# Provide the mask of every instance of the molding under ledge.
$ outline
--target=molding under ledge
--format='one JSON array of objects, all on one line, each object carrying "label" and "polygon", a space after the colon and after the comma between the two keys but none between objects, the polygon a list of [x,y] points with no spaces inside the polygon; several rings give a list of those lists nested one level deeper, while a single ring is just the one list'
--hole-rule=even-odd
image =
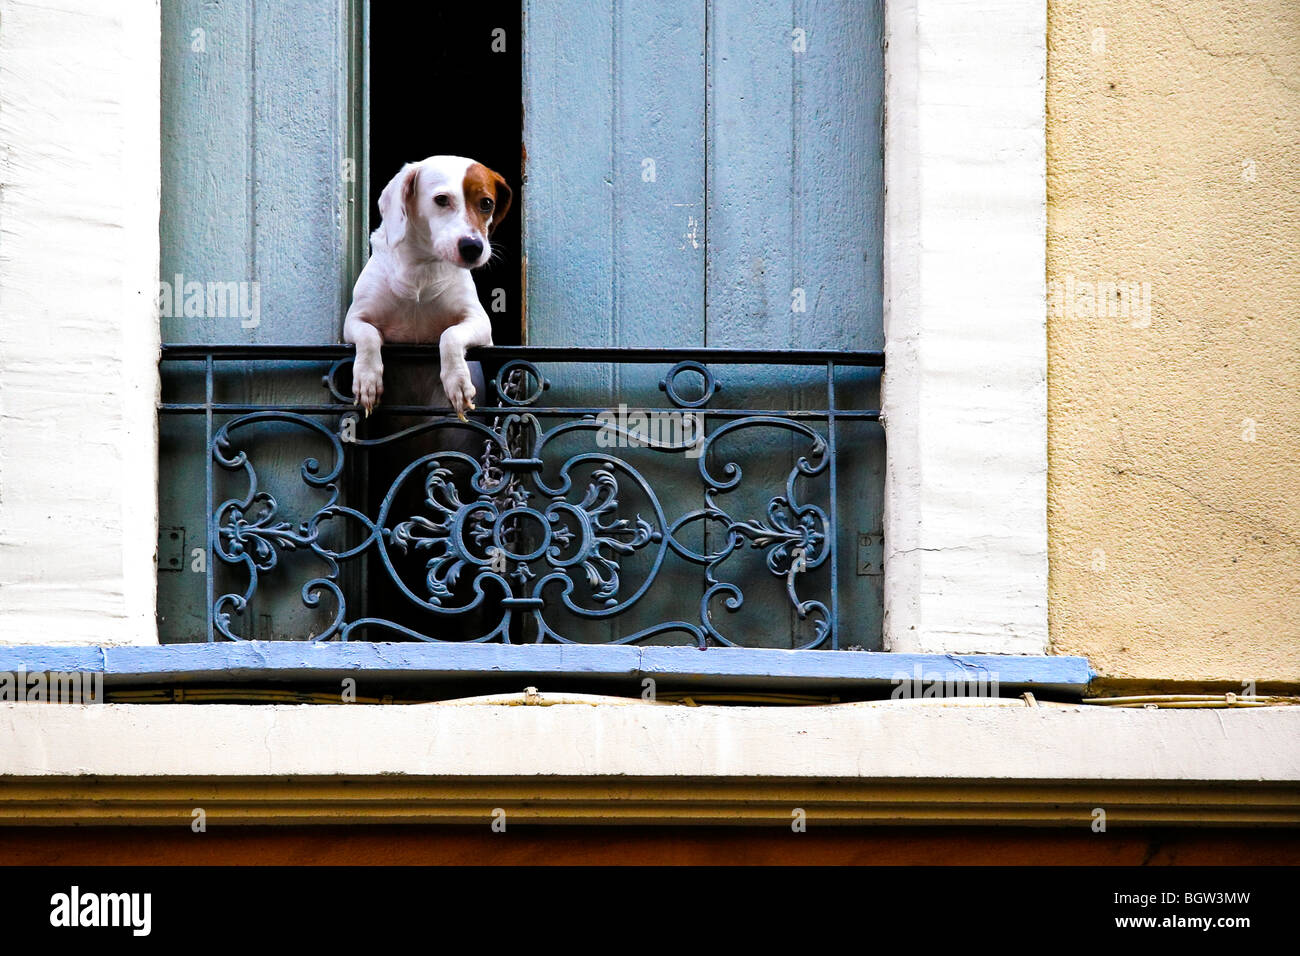
[{"label": "molding under ledge", "polygon": [[904,681],[966,686],[996,682],[999,693],[1031,691],[1079,698],[1094,675],[1086,658],[1059,656],[905,654],[884,652],[675,647],[614,645],[303,642],[275,641],[125,646],[0,645],[0,672],[37,671],[104,673],[107,685],[188,682],[222,683],[255,680],[295,681],[357,679],[476,682],[516,680],[521,690],[525,682],[566,678],[603,684],[638,697],[647,676],[668,687],[782,690],[828,693],[888,689]]},{"label": "molding under ledge", "polygon": [[204,809],[207,825],[456,824],[488,826],[496,809],[504,809],[508,824],[558,824],[790,826],[795,808],[803,809],[808,825],[987,825],[1092,827],[1096,808],[1105,808],[1107,829],[1146,826],[1295,826],[1300,824],[1300,786],[1292,784],[1215,784],[1179,785],[1136,781],[1071,783],[959,781],[816,781],[774,778],[690,782],[659,778],[415,778],[383,776],[354,778],[324,777],[262,779],[65,777],[53,779],[0,778],[0,826],[191,826],[194,808]]}]

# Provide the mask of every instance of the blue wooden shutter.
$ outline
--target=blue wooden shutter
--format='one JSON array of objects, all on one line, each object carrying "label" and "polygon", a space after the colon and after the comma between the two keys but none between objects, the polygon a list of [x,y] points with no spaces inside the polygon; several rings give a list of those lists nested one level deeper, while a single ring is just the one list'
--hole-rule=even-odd
[{"label": "blue wooden shutter", "polygon": [[[526,336],[534,345],[693,346],[776,349],[883,349],[881,312],[883,179],[881,140],[883,89],[881,4],[872,0],[524,0]],[[854,519],[840,528],[841,645],[879,646],[881,577],[867,556],[879,542],[884,447],[877,434],[847,448],[840,507]],[[569,391],[581,388],[609,403],[655,404],[657,374],[593,367],[580,373],[565,369]],[[824,384],[786,369],[778,375],[728,372],[737,385],[781,407],[798,408]],[[780,481],[792,451],[773,442],[769,471],[745,470],[756,485]],[[866,371],[842,381],[859,399],[877,400],[878,375]],[[769,608],[782,623],[760,641],[780,647],[793,624],[779,602]],[[683,484],[678,493],[684,508],[699,491]]]},{"label": "blue wooden shutter", "polygon": [[[169,343],[260,343],[318,346],[337,342],[352,283],[364,257],[365,165],[360,82],[363,27],[361,0],[299,0],[291,4],[261,0],[218,4],[202,0],[168,0],[162,6],[162,122],[161,281],[173,287],[162,318],[162,341]],[[206,515],[202,416],[163,417],[160,440],[160,631],[165,641],[205,640],[208,633],[203,574],[191,570],[193,548],[204,545]],[[319,373],[288,365],[253,375],[235,369],[215,381],[218,402],[322,401]],[[305,637],[328,618],[329,609],[306,609],[287,573],[281,595],[274,580],[241,628],[248,637]],[[304,458],[322,453],[320,444],[288,432],[266,437],[268,471],[294,474]],[[190,284],[235,284],[241,297],[238,310],[216,301],[200,315],[187,315],[183,304]],[[163,386],[189,401],[202,400],[203,369],[192,366]],[[287,485],[278,492],[285,513],[309,513],[319,506],[308,490]],[[180,567],[172,567],[181,535]]]}]

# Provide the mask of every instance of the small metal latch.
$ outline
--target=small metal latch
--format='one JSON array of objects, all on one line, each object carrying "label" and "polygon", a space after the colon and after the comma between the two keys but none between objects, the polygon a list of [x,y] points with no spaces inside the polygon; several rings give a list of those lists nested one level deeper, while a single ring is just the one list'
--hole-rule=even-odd
[{"label": "small metal latch", "polygon": [[185,531],[184,527],[160,528],[157,551],[157,566],[159,571],[179,571],[183,569],[185,551],[184,547]]},{"label": "small metal latch", "polygon": [[862,532],[858,534],[857,571],[858,576],[883,575],[883,535],[878,532],[871,533]]}]

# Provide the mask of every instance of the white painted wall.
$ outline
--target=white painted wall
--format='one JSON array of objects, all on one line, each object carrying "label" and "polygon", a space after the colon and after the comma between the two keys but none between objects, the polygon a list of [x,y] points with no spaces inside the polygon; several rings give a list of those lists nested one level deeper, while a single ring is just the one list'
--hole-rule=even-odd
[{"label": "white painted wall", "polygon": [[885,648],[905,652],[988,652],[1042,654],[1047,648],[1045,217],[1045,71],[1046,3],[1040,0],[887,0],[886,119],[885,331],[888,362],[882,403],[888,439],[885,518]]},{"label": "white painted wall", "polygon": [[154,643],[156,512],[157,286],[159,175],[159,9],[156,0],[0,0],[0,643]]}]

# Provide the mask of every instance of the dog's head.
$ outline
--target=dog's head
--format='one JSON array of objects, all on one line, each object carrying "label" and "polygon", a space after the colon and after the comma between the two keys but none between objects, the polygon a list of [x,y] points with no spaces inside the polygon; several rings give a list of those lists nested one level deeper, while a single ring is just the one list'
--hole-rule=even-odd
[{"label": "dog's head", "polygon": [[453,156],[433,156],[416,163],[407,163],[382,191],[379,201],[384,236],[390,248],[405,242],[430,253],[434,258],[470,269],[484,265],[491,255],[489,236],[508,212],[512,199],[512,191],[501,175],[470,159]]}]

